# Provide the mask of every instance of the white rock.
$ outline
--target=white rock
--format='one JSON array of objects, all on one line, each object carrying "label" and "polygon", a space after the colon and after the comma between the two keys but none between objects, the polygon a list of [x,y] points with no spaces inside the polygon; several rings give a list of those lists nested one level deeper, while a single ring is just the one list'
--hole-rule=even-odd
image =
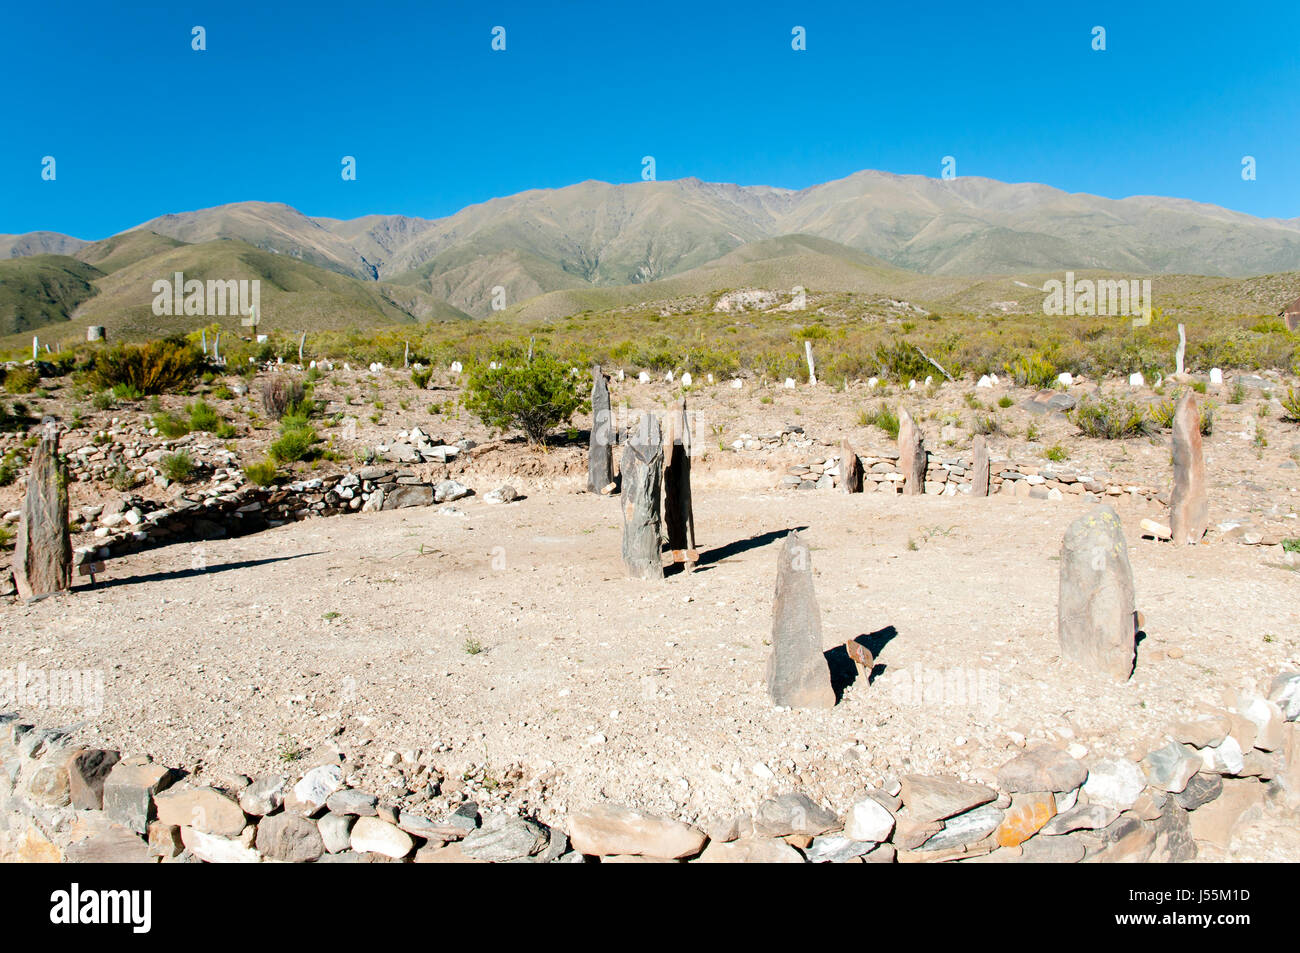
[{"label": "white rock", "polygon": [[351,829],[350,842],[353,850],[358,852],[377,853],[394,859],[404,857],[413,848],[414,842],[409,834],[397,827],[375,817],[360,817]]},{"label": "white rock", "polygon": [[1067,372],[1064,372],[1058,375],[1058,382],[1067,388],[1073,384],[1073,377],[1071,373]]},{"label": "white rock", "polygon": [[1083,789],[1091,802],[1122,811],[1131,807],[1139,798],[1146,784],[1142,771],[1137,764],[1126,759],[1100,761],[1091,766]]},{"label": "white rock", "polygon": [[1239,743],[1229,734],[1218,746],[1208,746],[1200,750],[1204,771],[1222,775],[1239,775],[1244,769],[1243,754]]},{"label": "white rock", "polygon": [[692,375],[688,372],[684,372],[681,378],[681,384],[686,387],[688,387],[692,385],[693,380]]},{"label": "white rock", "polygon": [[1141,387],[1145,386],[1145,380],[1143,376],[1140,372],[1136,372],[1129,375],[1129,385],[1132,387]]},{"label": "white rock", "polygon": [[872,389],[876,388],[879,383],[878,378],[874,377],[870,377],[867,382],[867,386]]},{"label": "white rock", "polygon": [[1212,385],[1223,385],[1223,373],[1221,369],[1216,367],[1211,369],[1209,373],[1209,383]]},{"label": "white rock", "polygon": [[796,383],[794,379],[787,377],[784,382],[784,387],[787,389],[793,389],[796,387]]},{"label": "white rock", "polygon": [[885,807],[869,797],[856,802],[848,812],[845,827],[845,835],[854,841],[886,842],[896,826],[894,817]]},{"label": "white rock", "polygon": [[246,846],[237,840],[210,834],[188,827],[181,827],[182,842],[200,860],[210,863],[259,863],[263,857],[256,849]]},{"label": "white rock", "polygon": [[978,381],[976,385],[977,388],[992,388],[993,385],[992,380],[988,375],[983,375]]},{"label": "white rock", "polygon": [[342,768],[336,764],[318,766],[309,770],[295,786],[293,792],[298,801],[318,809],[323,806],[328,797],[343,786]]},{"label": "white rock", "polygon": [[644,384],[648,384],[651,380],[650,376],[648,372],[643,371],[638,374],[638,382]]},{"label": "white rock", "polygon": [[732,380],[730,386],[734,389],[739,389],[743,387],[743,380],[738,378]]}]

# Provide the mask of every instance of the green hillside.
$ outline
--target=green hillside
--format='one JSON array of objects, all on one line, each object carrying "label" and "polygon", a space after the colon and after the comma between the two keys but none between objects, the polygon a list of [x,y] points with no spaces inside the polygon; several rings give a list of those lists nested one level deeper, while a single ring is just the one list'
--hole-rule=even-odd
[{"label": "green hillside", "polygon": [[103,275],[99,269],[70,257],[58,255],[37,255],[29,257],[0,260],[0,337],[36,331],[47,325],[67,322],[70,313],[80,304],[96,294],[95,280]]},{"label": "green hillside", "polygon": [[85,246],[74,255],[78,260],[94,265],[103,273],[108,274],[153,256],[183,245],[181,241],[146,230],[141,229],[120,234]]}]

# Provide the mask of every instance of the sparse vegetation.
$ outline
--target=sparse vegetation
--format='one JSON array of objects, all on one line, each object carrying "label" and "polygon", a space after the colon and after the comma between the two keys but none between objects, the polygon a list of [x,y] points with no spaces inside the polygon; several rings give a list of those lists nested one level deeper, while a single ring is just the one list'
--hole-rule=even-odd
[{"label": "sparse vegetation", "polygon": [[862,410],[859,415],[858,422],[860,426],[876,426],[883,430],[893,439],[897,439],[899,431],[900,422],[897,413],[889,407],[882,401],[874,411]]},{"label": "sparse vegetation", "polygon": [[160,462],[160,468],[164,476],[170,481],[182,483],[188,482],[193,476],[196,470],[196,466],[194,461],[187,452],[181,451],[173,454],[164,455]]},{"label": "sparse vegetation", "polygon": [[25,366],[10,367],[3,375],[3,385],[6,392],[12,394],[27,394],[32,392],[39,386],[40,376],[35,368]]},{"label": "sparse vegetation", "polygon": [[1082,400],[1075,409],[1067,414],[1068,419],[1086,436],[1104,439],[1121,439],[1144,435],[1149,431],[1150,423],[1143,409],[1128,399],[1116,398],[1089,399]]},{"label": "sparse vegetation", "polygon": [[[113,388],[118,399],[131,399],[127,394],[146,395],[182,390],[190,384],[202,367],[203,359],[200,351],[181,339],[167,338],[139,344],[120,344],[96,354],[91,377],[96,388]],[[119,394],[115,389],[120,386],[125,389]]]},{"label": "sparse vegetation", "polygon": [[303,383],[279,372],[261,381],[259,387],[263,408],[270,419],[278,421],[295,406],[301,404],[304,398],[305,390]]},{"label": "sparse vegetation", "polygon": [[260,487],[265,487],[273,484],[278,476],[278,467],[274,461],[269,459],[245,465],[244,474],[249,481]]}]

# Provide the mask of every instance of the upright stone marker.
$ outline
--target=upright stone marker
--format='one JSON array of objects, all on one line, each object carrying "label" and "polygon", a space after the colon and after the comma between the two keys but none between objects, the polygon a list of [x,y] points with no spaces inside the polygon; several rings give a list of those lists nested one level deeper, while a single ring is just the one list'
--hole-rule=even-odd
[{"label": "upright stone marker", "polygon": [[21,513],[13,566],[15,582],[20,597],[26,599],[68,589],[71,585],[72,551],[68,525],[68,475],[66,466],[59,458],[59,433],[54,427],[47,425],[32,455],[25,497]]},{"label": "upright stone marker", "polygon": [[1173,541],[1181,543],[1198,543],[1208,528],[1208,501],[1206,491],[1202,440],[1197,402],[1193,393],[1189,390],[1177,403],[1173,423],[1173,458],[1174,480],[1170,506],[1170,522]]},{"label": "upright stone marker", "polygon": [[855,450],[847,439],[842,439],[840,451],[840,487],[843,492],[851,494],[863,492],[863,474],[860,460]]},{"label": "upright stone marker", "polygon": [[89,342],[106,340],[106,330],[104,326],[88,326],[86,329],[86,340]]},{"label": "upright stone marker", "polygon": [[905,495],[919,495],[924,493],[927,458],[922,434],[906,409],[900,409],[899,414],[900,419],[898,441],[899,455],[899,468],[905,479],[903,491]]},{"label": "upright stone marker", "polygon": [[796,531],[790,531],[780,552],[773,608],[772,650],[766,672],[769,695],[777,706],[797,708],[829,708],[835,705],[835,695],[823,649],[819,607],[815,598],[809,548]]},{"label": "upright stone marker", "polygon": [[663,579],[663,569],[660,554],[660,499],[663,471],[663,449],[658,418],[647,413],[625,445],[621,466],[623,523],[622,555],[630,577],[644,579]]},{"label": "upright stone marker", "polygon": [[978,497],[988,497],[990,487],[990,463],[985,436],[981,435],[976,435],[973,440],[973,461],[971,477],[971,495]]},{"label": "upright stone marker", "polygon": [[589,439],[588,480],[588,491],[599,494],[613,482],[612,457],[612,422],[608,379],[598,364],[593,369],[592,409],[593,421]]},{"label": "upright stone marker", "polygon": [[698,561],[695,542],[690,474],[690,436],[685,399],[681,399],[668,418],[663,435],[664,460],[664,516],[669,545],[674,562],[682,562],[689,571]]},{"label": "upright stone marker", "polygon": [[1058,628],[1062,656],[1123,682],[1132,675],[1135,656],[1136,615],[1133,578],[1121,521],[1110,505],[1101,504],[1074,521],[1065,534],[1061,553]]}]

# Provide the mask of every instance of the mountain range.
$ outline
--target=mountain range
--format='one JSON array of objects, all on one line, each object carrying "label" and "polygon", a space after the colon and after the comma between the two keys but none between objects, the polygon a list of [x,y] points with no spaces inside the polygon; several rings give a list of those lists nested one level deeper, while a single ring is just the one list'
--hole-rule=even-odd
[{"label": "mountain range", "polygon": [[133,333],[153,332],[151,281],[182,269],[188,277],[261,278],[266,322],[335,326],[487,316],[502,298],[511,309],[546,295],[549,312],[601,290],[592,300],[634,299],[650,284],[661,290],[734,287],[768,270],[760,263],[781,260],[780,277],[822,291],[914,285],[925,276],[944,278],[1055,273],[1070,269],[1141,275],[1245,276],[1300,270],[1300,219],[1263,219],[1188,200],[1154,197],[1104,198],[1033,184],[1009,184],[981,178],[940,179],[867,171],[801,190],[708,183],[696,179],[618,184],[590,181],[559,189],[533,190],[473,205],[441,220],[376,214],[348,220],[308,216],[282,203],[246,202],[156,217],[112,238],[94,243],[51,232],[1,236],[0,271],[0,336],[59,320],[127,327]]}]

